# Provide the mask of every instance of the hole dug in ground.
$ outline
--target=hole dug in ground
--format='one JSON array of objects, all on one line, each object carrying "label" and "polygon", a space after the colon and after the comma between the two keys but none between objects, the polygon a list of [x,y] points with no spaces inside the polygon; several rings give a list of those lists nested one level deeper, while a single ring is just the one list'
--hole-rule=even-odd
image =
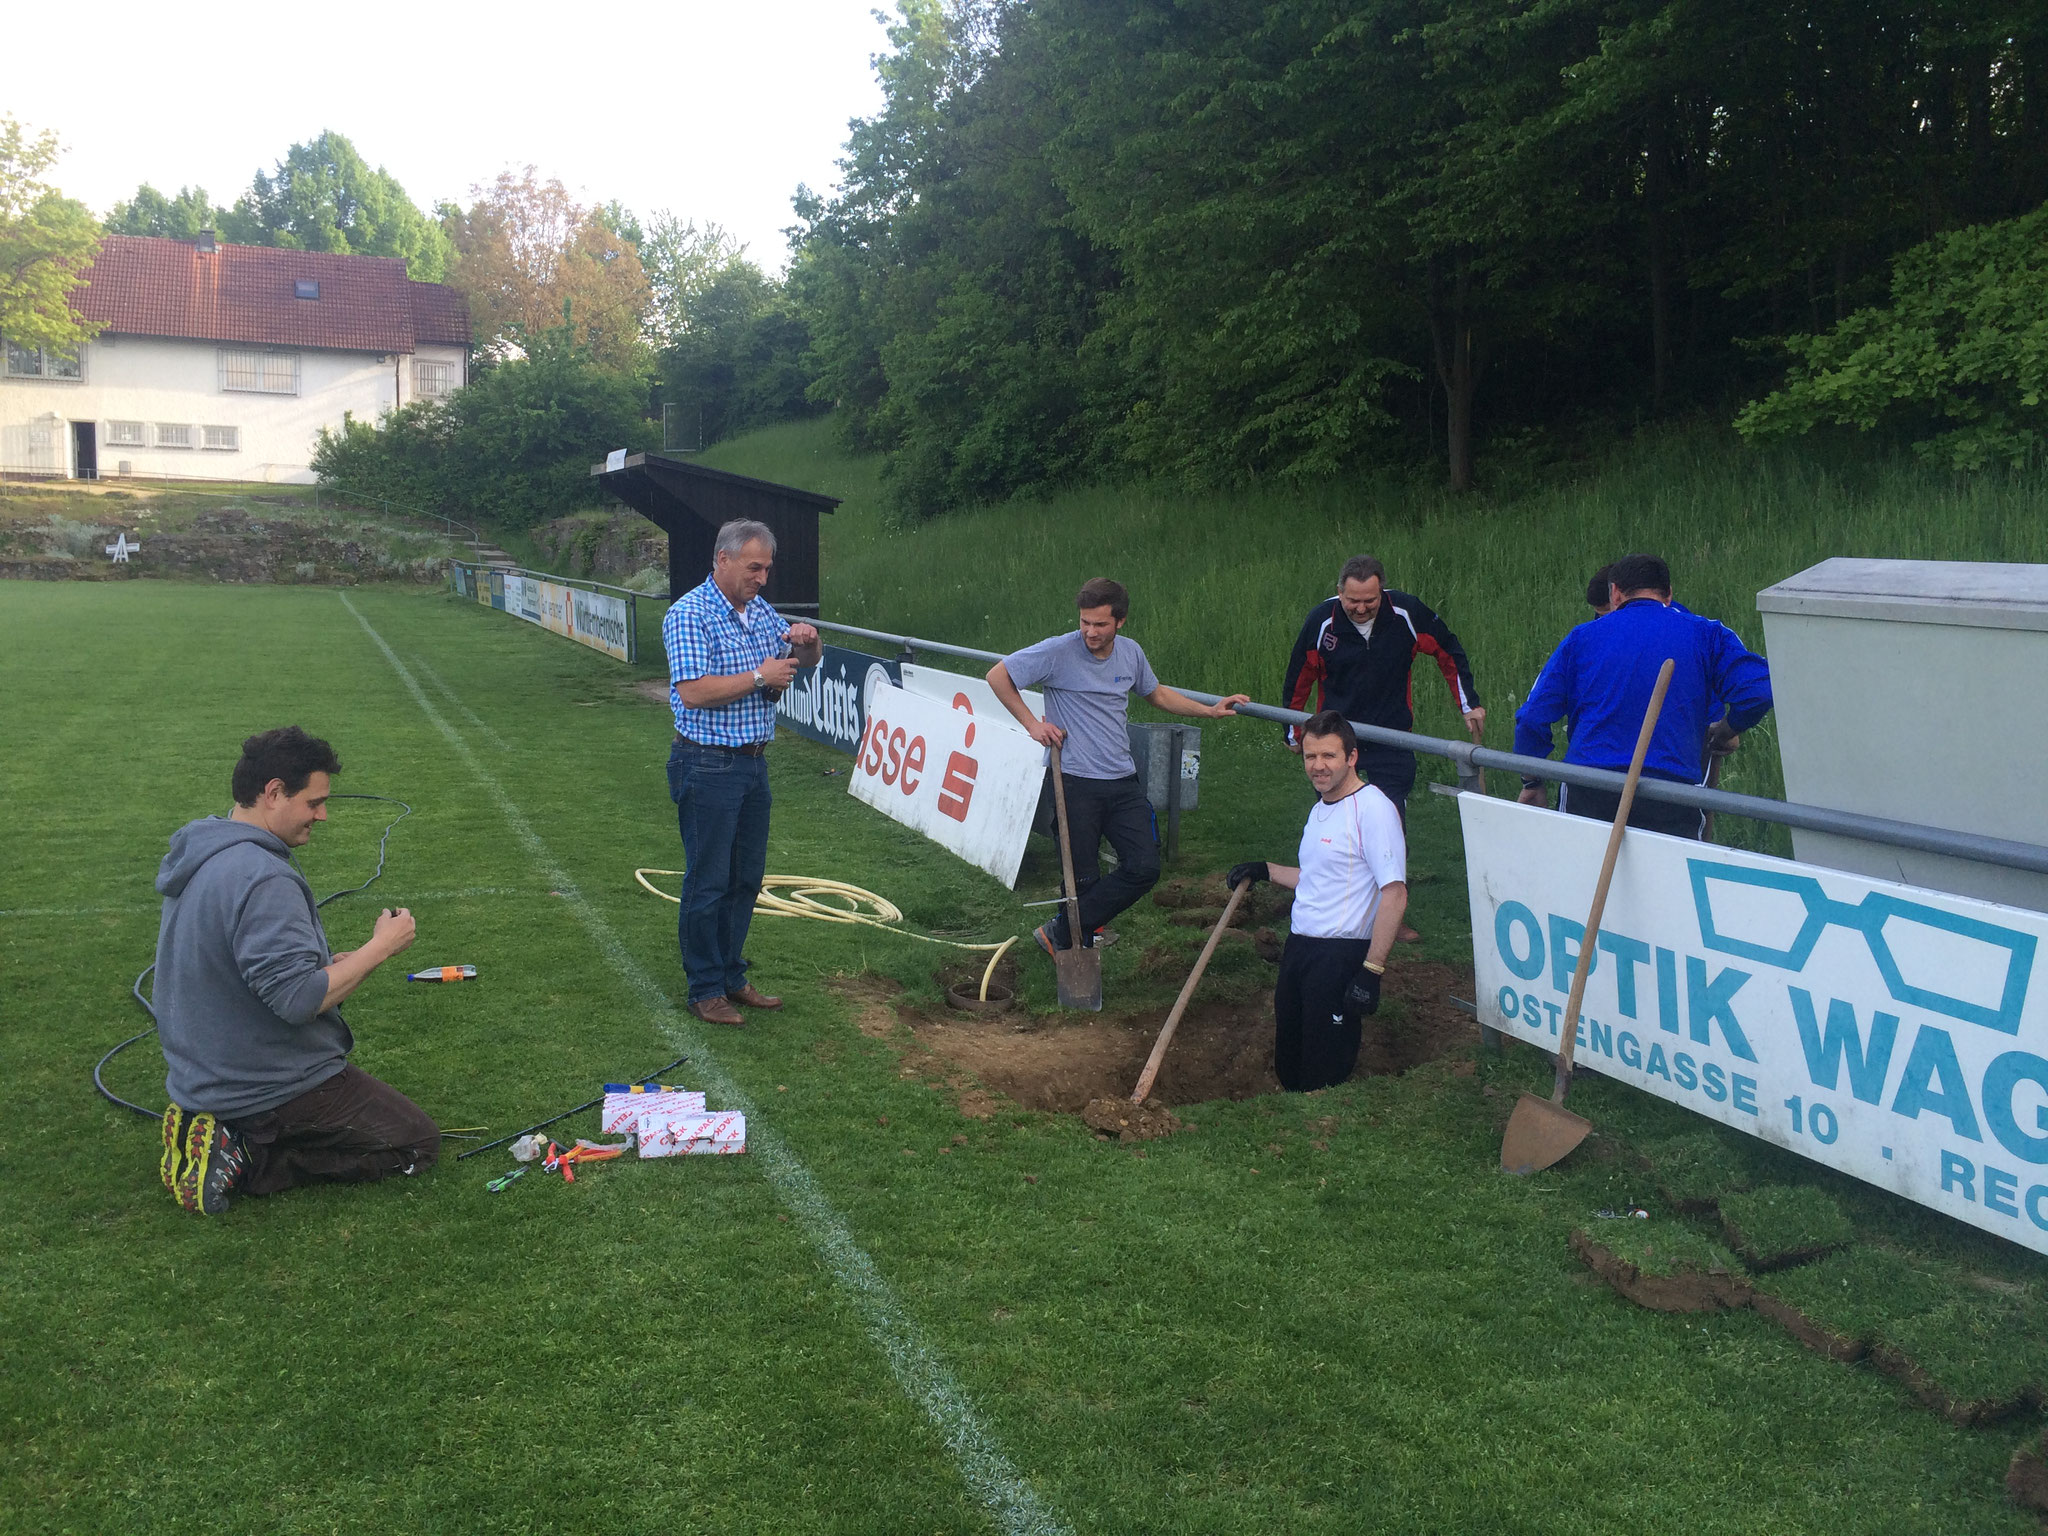
[{"label": "hole dug in ground", "polygon": [[[1272,1069],[1273,1015],[1269,991],[1241,1003],[1195,999],[1183,1017],[1147,1103],[1139,1110],[1128,1099],[1167,1015],[1167,1007],[1107,1011],[1101,1015],[1012,1013],[980,1016],[899,1006],[899,989],[885,977],[841,977],[834,989],[856,1007],[856,1023],[864,1034],[896,1044],[908,1072],[926,1064],[957,1095],[963,1114],[984,1119],[998,1107],[995,1094],[1033,1111],[1080,1115],[1099,1134],[1130,1142],[1171,1134],[1183,1125],[1172,1109],[1219,1100],[1242,1100],[1281,1089]],[[1443,964],[1408,962],[1388,969],[1387,997],[1400,1003],[1367,1021],[1357,1077],[1401,1073],[1477,1040],[1476,1024],[1446,999],[1470,978]],[[939,988],[980,981],[981,968],[971,962],[946,968],[933,977]],[[1006,955],[993,979],[1015,989],[1018,969]]]}]

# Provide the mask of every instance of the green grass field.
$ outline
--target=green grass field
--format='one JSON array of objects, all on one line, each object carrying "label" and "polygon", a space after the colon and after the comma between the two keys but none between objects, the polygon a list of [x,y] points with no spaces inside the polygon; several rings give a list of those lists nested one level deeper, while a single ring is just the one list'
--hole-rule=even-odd
[{"label": "green grass field", "polygon": [[[889,934],[762,918],[750,949],[787,1011],[709,1040],[681,1011],[672,910],[634,887],[632,868],[680,862],[662,771],[670,727],[624,667],[446,594],[130,584],[1,583],[0,1069],[7,1247],[0,1255],[0,1531],[1297,1532],[2020,1532],[2036,1529],[2000,1492],[2006,1461],[2039,1422],[1957,1430],[1884,1377],[1812,1355],[1753,1312],[1689,1318],[1643,1312],[1588,1281],[1568,1232],[1648,1187],[1629,1149],[1691,1134],[1699,1122],[1597,1080],[1573,1100],[1615,1139],[1527,1182],[1494,1171],[1506,1105],[1540,1070],[1532,1052],[1186,1112],[1196,1128],[1137,1149],[1098,1141],[1072,1117],[1012,1110],[968,1120],[906,1035],[869,1036],[832,978],[871,972],[929,1000],[935,951]],[[452,1125],[509,1131],[688,1050],[679,1078],[750,1114],[749,1156],[610,1165],[568,1187],[534,1175],[493,1196],[494,1154],[387,1186],[291,1192],[208,1222],[182,1214],[156,1183],[153,1126],[94,1097],[91,1063],[141,1021],[127,986],[154,951],[153,871],[175,826],[227,806],[226,773],[243,734],[294,719],[337,742],[347,789],[408,799],[382,883],[326,909],[337,945],[359,941],[378,904],[410,904],[421,924],[409,965],[475,962],[475,985],[410,988],[387,966],[347,1006],[362,1062]],[[1241,527],[1158,496],[1132,506],[1124,537],[1185,548],[1138,589],[1138,633],[1167,677],[1220,686],[1258,668],[1359,525],[1277,502]],[[896,540],[855,504],[832,534],[828,613],[995,645],[1062,627],[1069,579],[1097,563],[1055,537],[1073,509],[1020,510],[1015,549],[990,513]],[[771,758],[778,802],[769,868],[851,880],[893,898],[916,927],[983,939],[1026,931],[1051,863],[1038,849],[1016,896],[846,797],[834,754],[787,739]],[[1824,1185],[1901,1266],[1988,1278],[2002,1328],[1972,1313],[1931,1341],[1979,1376],[2005,1369],[2015,1328],[2039,1338],[2037,1261],[1832,1181]],[[1263,726],[1215,731],[1180,873],[1292,846],[1303,794]],[[1463,523],[1430,562],[1390,515],[1384,546],[1404,581],[1445,604],[1503,690],[1515,675],[1477,601],[1513,560]],[[1452,808],[1417,798],[1417,919],[1441,959],[1466,943]],[[371,871],[385,807],[342,802],[303,858],[316,891],[356,884]],[[1147,906],[1110,957],[1115,995],[1157,1005],[1173,986],[1135,974],[1135,952],[1175,931]],[[114,1064],[117,1089],[160,1103],[161,1063],[146,1043]],[[951,588],[977,538],[1006,606]],[[1542,553],[1559,584],[1584,583],[1578,546]],[[1319,516],[1315,560],[1282,553]],[[1048,970],[1028,959],[1026,996],[1043,1007]]]}]

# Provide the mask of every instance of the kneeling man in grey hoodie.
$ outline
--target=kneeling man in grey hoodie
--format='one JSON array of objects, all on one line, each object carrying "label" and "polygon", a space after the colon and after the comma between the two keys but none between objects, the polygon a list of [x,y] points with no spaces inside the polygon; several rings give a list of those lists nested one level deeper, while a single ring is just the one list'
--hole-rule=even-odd
[{"label": "kneeling man in grey hoodie", "polygon": [[247,738],[232,775],[233,811],[191,822],[174,833],[155,885],[164,898],[153,995],[167,1071],[161,1176],[183,1207],[209,1215],[223,1213],[235,1195],[264,1195],[316,1180],[362,1181],[419,1172],[437,1161],[441,1134],[431,1119],[406,1097],[348,1062],[353,1038],[337,1007],[372,970],[413,943],[415,922],[407,910],[383,910],[361,949],[331,953],[313,892],[290,857],[325,817],[331,779],[342,767],[330,744],[291,725]]}]

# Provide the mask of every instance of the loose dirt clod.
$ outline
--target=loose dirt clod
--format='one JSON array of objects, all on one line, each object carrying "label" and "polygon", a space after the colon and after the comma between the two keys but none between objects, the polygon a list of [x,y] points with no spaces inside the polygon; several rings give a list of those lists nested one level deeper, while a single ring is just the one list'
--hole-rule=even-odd
[{"label": "loose dirt clod", "polygon": [[1141,1106],[1132,1104],[1128,1098],[1103,1097],[1092,1100],[1081,1110],[1084,1123],[1100,1134],[1113,1137],[1122,1142],[1134,1142],[1162,1138],[1173,1134],[1182,1128],[1182,1122],[1168,1110],[1149,1099]]}]

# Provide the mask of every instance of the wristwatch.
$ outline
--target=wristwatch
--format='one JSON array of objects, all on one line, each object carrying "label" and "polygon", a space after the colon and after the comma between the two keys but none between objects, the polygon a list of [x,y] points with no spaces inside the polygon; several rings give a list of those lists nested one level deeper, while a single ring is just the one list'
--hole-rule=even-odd
[{"label": "wristwatch", "polygon": [[752,675],[754,687],[757,691],[765,687],[765,680],[762,672],[758,668],[753,671]]}]

